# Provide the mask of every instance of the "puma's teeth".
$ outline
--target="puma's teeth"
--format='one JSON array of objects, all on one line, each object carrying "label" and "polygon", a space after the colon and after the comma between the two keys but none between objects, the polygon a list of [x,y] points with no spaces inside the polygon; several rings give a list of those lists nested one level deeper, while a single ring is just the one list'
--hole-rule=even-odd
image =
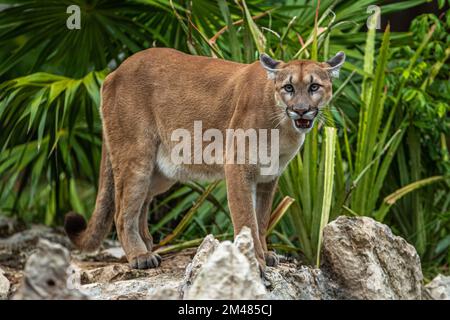
[{"label": "puma's teeth", "polygon": [[304,129],[307,129],[311,127],[312,122],[311,120],[303,119],[297,119],[299,120],[295,120],[295,123],[296,127]]}]

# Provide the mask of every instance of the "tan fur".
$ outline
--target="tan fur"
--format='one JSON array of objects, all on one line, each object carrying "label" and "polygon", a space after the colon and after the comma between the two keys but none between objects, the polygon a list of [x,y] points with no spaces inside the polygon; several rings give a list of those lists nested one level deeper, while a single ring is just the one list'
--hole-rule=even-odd
[{"label": "tan fur", "polygon": [[[307,61],[280,62],[273,80],[268,79],[268,75],[260,63],[242,64],[211,58],[187,55],[172,49],[154,48],[140,52],[125,60],[117,70],[108,75],[103,84],[101,110],[104,140],[100,185],[95,212],[87,227],[74,226],[74,216],[66,220],[66,229],[74,242],[82,249],[93,249],[98,246],[110,227],[113,218],[119,239],[131,265],[136,268],[156,267],[160,262],[160,258],[152,252],[152,238],[148,231],[147,220],[148,206],[153,197],[169,189],[176,181],[195,179],[209,180],[225,178],[227,183],[228,202],[236,235],[245,225],[251,228],[258,260],[263,267],[266,259],[271,257],[266,244],[266,232],[278,177],[289,162],[301,148],[307,130],[298,130],[287,116],[285,106],[294,109],[306,103],[314,110],[327,103],[331,97],[331,82],[327,64]],[[174,165],[170,160],[170,153],[176,142],[171,141],[171,133],[178,128],[192,130],[195,120],[203,121],[203,130],[214,127],[224,133],[227,128],[264,128],[269,129],[277,127],[280,131],[280,172],[272,176],[261,176],[259,165],[213,164]],[[312,77],[323,86],[317,94],[309,95],[306,89]],[[288,95],[282,88],[289,80],[296,89],[296,95]]]}]

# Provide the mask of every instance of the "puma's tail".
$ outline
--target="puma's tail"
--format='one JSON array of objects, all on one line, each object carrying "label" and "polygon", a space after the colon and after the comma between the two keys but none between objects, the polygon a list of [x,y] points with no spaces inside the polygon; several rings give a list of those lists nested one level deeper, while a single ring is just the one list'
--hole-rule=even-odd
[{"label": "puma's tail", "polygon": [[114,182],[111,162],[106,147],[105,143],[103,143],[102,152],[102,157],[100,169],[99,189],[97,195],[95,209],[90,220],[87,224],[84,217],[79,214],[72,212],[68,213],[65,217],[64,227],[68,236],[78,249],[88,251],[92,251],[98,248],[111,229],[114,215]]}]

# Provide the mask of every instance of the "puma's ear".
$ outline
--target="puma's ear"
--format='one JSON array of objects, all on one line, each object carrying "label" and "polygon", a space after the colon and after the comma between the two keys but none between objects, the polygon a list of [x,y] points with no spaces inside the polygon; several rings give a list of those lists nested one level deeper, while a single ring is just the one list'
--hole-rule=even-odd
[{"label": "puma's ear", "polygon": [[264,53],[260,55],[260,62],[263,68],[267,71],[268,77],[270,79],[275,79],[275,74],[278,70],[277,71],[277,66],[279,66],[280,62],[271,58],[271,57]]},{"label": "puma's ear", "polygon": [[340,51],[333,57],[326,62],[326,63],[330,66],[326,68],[332,78],[338,78],[340,69],[341,68],[345,61],[345,57],[346,57],[344,52]]}]

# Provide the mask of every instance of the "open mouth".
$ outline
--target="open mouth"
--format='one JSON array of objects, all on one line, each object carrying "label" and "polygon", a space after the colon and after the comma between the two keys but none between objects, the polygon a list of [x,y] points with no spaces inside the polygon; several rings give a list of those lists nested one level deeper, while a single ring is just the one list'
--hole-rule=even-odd
[{"label": "open mouth", "polygon": [[294,120],[295,126],[300,129],[309,129],[311,128],[313,124],[313,120],[303,119],[299,118],[301,119],[298,119]]},{"label": "open mouth", "polygon": [[296,128],[299,129],[309,129],[313,127],[315,117],[317,116],[318,112],[317,110],[307,112],[302,115],[297,112],[294,111],[287,108],[286,109],[286,113],[289,118],[293,121]]}]

